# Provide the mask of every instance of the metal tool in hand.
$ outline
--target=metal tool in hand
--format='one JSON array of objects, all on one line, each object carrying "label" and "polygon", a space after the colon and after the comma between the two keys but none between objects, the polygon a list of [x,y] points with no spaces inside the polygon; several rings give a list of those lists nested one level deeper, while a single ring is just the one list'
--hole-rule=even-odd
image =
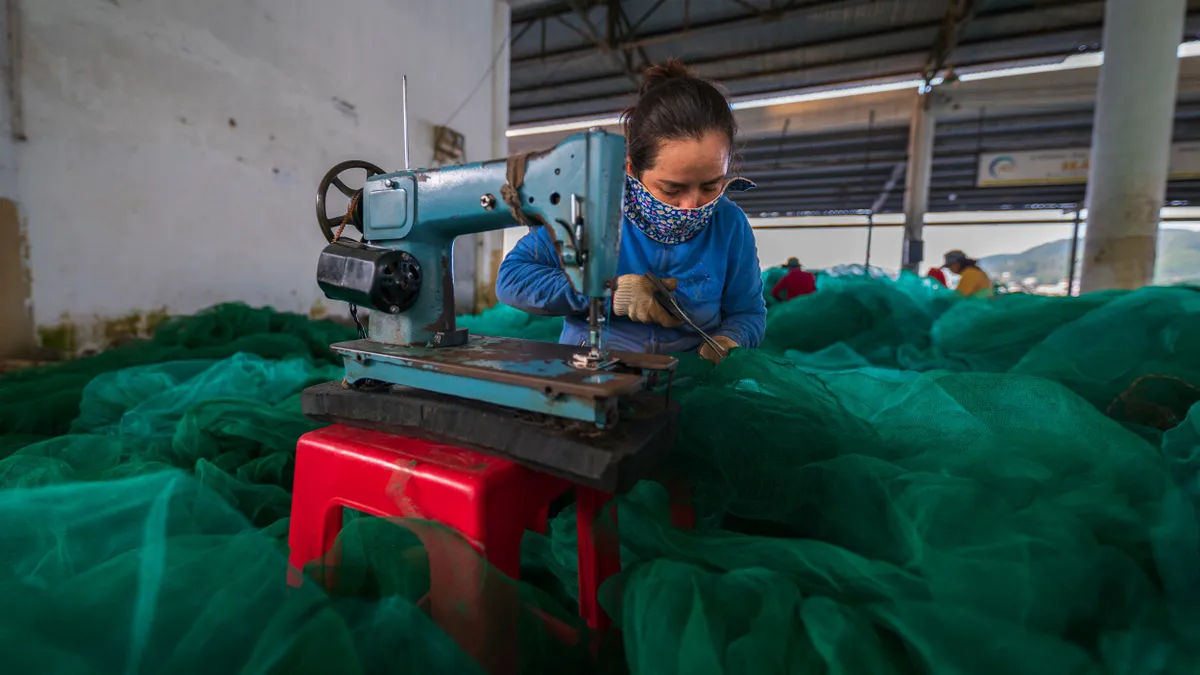
[{"label": "metal tool in hand", "polygon": [[670,315],[679,320],[696,332],[707,346],[709,346],[721,360],[728,355],[728,351],[710,336],[695,324],[679,304],[674,295],[666,286],[661,279],[648,271],[644,276],[650,281],[654,288],[654,298]]}]

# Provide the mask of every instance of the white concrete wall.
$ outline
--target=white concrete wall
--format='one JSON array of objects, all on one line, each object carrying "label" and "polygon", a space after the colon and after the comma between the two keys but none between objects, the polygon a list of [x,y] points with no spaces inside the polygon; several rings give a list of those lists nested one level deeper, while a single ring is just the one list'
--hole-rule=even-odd
[{"label": "white concrete wall", "polygon": [[[68,319],[80,323],[158,308],[184,313],[232,300],[306,313],[326,303],[315,282],[315,260],[325,242],[316,225],[313,206],[317,180],[337,161],[359,157],[393,170],[402,167],[400,76],[408,74],[412,163],[425,166],[431,161],[433,125],[445,124],[489,69],[496,46],[494,0],[93,0],[21,0],[23,49],[19,83],[28,140],[18,148],[19,203],[28,223],[35,320],[44,327]],[[449,125],[466,134],[468,159],[489,159],[494,149],[493,92],[489,76]]]}]

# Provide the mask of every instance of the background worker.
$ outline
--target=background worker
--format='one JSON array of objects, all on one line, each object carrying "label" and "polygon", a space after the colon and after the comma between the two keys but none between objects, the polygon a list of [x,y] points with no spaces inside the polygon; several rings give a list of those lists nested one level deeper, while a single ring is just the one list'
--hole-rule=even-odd
[{"label": "background worker", "polygon": [[778,302],[771,293],[774,288],[781,279],[786,275],[789,270],[785,264],[764,269],[762,274],[763,288],[763,293],[765,302],[768,307]]},{"label": "background worker", "polygon": [[[653,299],[653,288],[643,274],[654,273],[673,291],[684,312],[725,350],[758,347],[765,332],[765,305],[755,240],[744,212],[723,193],[753,187],[749,180],[729,178],[736,124],[727,99],[712,83],[692,76],[682,64],[675,60],[646,70],[637,103],[623,114],[627,153],[622,240],[607,343],[615,350],[655,353],[676,353],[700,349],[700,356],[715,362],[721,358],[695,332],[674,318]],[[565,316],[560,343],[586,345],[588,334],[587,299],[571,287],[544,228],[538,228],[523,237],[500,265],[496,290],[499,301],[533,314]]]},{"label": "background worker", "polygon": [[810,294],[816,291],[816,284],[815,275],[803,269],[798,259],[792,256],[786,263],[788,270],[787,274],[779,280],[772,290],[772,295],[776,300],[783,301],[790,300],[795,297]]},{"label": "background worker", "polygon": [[959,250],[953,250],[946,253],[944,257],[944,266],[960,277],[956,290],[957,294],[967,297],[979,296],[986,297],[992,295],[992,283],[986,272],[979,268],[976,260],[970,258],[963,252]]}]

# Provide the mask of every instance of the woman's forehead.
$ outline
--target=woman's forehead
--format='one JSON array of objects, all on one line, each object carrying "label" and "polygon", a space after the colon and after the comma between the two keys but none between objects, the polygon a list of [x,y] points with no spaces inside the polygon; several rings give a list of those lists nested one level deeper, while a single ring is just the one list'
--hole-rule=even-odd
[{"label": "woman's forehead", "polygon": [[721,134],[711,133],[700,139],[688,138],[663,141],[658,149],[654,164],[649,170],[655,180],[686,185],[710,182],[723,178],[728,170],[730,149],[727,141]]}]

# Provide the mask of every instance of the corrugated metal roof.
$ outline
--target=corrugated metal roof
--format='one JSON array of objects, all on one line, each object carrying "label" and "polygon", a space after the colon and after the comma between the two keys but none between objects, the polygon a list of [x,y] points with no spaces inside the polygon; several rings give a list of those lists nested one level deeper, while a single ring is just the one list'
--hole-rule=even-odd
[{"label": "corrugated metal roof", "polygon": [[[739,172],[759,183],[759,188],[733,198],[750,215],[795,215],[810,212],[869,211],[898,166],[905,166],[909,128],[893,124],[866,130],[832,133],[801,134],[787,137],[782,143],[777,138],[746,141],[741,144]],[[1087,148],[1091,142],[1093,107],[1072,107],[1058,112],[938,122],[936,129],[929,211],[990,210],[1025,208],[1034,205],[1083,204],[1086,185],[1074,184],[1007,188],[976,188],[978,157],[982,153],[1063,148]],[[1200,96],[1178,104],[1173,132],[1175,141],[1200,141]],[[1166,200],[1200,205],[1200,181],[1170,181]],[[903,182],[902,173],[896,187],[887,195],[877,213],[902,212]]]},{"label": "corrugated metal roof", "polygon": [[[575,0],[532,3],[512,11],[511,118],[513,124],[614,112],[631,102],[638,74],[645,65],[674,57],[683,58],[703,76],[720,81],[733,95],[739,96],[921,72],[934,47],[951,3],[944,0],[734,0]],[[1099,48],[1104,4],[1102,0],[975,0],[967,17],[960,22],[956,46],[949,52],[948,65],[962,66],[1075,53]]]}]

